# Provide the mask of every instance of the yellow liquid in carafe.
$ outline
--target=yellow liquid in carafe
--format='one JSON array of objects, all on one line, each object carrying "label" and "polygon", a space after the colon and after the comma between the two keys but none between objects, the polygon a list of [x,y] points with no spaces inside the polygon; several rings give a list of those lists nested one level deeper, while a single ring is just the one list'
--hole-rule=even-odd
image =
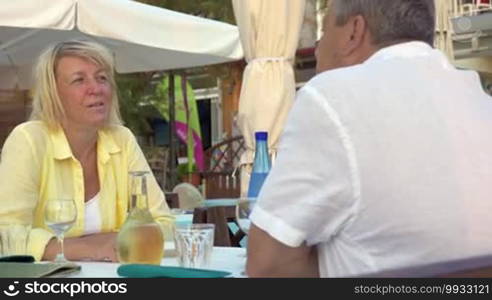
[{"label": "yellow liquid in carafe", "polygon": [[118,258],[120,263],[154,264],[158,265],[160,264],[164,254],[164,239],[162,231],[159,224],[154,221],[150,222],[142,221],[137,214],[130,217],[120,230],[117,241],[118,247]]}]

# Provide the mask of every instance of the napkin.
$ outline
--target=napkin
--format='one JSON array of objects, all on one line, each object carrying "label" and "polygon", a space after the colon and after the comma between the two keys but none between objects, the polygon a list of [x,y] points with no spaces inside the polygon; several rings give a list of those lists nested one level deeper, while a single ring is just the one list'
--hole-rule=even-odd
[{"label": "napkin", "polygon": [[158,277],[177,278],[221,278],[229,276],[231,273],[223,271],[211,270],[188,268],[181,267],[163,266],[154,265],[138,264],[127,264],[125,265],[121,265],[117,270],[118,275],[123,277],[144,278],[154,278]]}]

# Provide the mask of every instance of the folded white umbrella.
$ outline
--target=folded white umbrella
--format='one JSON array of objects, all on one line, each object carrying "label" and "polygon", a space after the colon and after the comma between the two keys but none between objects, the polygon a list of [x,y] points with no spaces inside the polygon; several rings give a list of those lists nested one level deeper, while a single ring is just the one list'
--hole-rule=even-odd
[{"label": "folded white umbrella", "polygon": [[452,61],[454,60],[454,56],[453,43],[452,37],[453,33],[451,29],[450,16],[452,12],[457,10],[457,2],[446,0],[435,0],[436,8],[436,31],[435,46],[446,54],[448,58]]},{"label": "folded white umbrella", "polygon": [[256,131],[268,131],[268,147],[273,158],[276,154],[278,142],[285,122],[295,97],[295,81],[293,63],[298,42],[305,9],[305,0],[233,0],[233,5],[236,18],[241,34],[242,42],[248,64],[244,73],[239,105],[238,121],[245,140],[246,150],[241,157],[241,186],[241,194],[246,196],[253,161],[255,145],[254,135]]},{"label": "folded white umbrella", "polygon": [[125,73],[186,68],[219,63],[241,59],[243,56],[237,27],[228,24],[184,14],[128,0],[16,0],[2,2],[0,9],[0,89],[18,87],[22,89],[31,87],[31,69],[41,51],[54,42],[72,39],[84,39],[99,42],[110,48],[114,53],[117,73]]}]

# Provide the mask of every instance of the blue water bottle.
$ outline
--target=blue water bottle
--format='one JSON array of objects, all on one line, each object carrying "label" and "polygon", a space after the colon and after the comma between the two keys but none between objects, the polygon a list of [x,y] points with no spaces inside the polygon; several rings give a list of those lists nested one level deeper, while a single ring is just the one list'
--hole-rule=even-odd
[{"label": "blue water bottle", "polygon": [[250,179],[248,192],[247,197],[250,198],[256,198],[271,168],[271,164],[268,151],[268,133],[263,131],[259,131],[255,133],[256,146],[252,172]]}]

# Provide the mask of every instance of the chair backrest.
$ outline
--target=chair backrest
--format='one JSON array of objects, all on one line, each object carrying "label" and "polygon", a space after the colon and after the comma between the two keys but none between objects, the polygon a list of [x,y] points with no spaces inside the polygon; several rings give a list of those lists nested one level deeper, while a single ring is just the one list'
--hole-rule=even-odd
[{"label": "chair backrest", "polygon": [[179,208],[179,196],[177,193],[171,192],[165,192],[165,197],[167,204],[170,209],[177,208]]},{"label": "chair backrest", "polygon": [[245,148],[244,140],[242,136],[238,136],[226,140],[211,147],[205,153],[207,170],[201,174],[204,181],[205,191],[205,195],[207,199],[219,198],[240,197],[240,189],[239,172],[236,172],[240,162],[240,155],[244,152]]},{"label": "chair backrest", "polygon": [[208,149],[205,153],[207,168],[208,171],[213,172],[217,172],[232,171],[235,167],[239,165],[240,156],[245,149],[245,144],[243,136],[237,136],[225,140],[219,143],[214,145]]},{"label": "chair backrest", "polygon": [[482,267],[469,269],[450,273],[439,276],[437,277],[450,278],[492,278],[492,266],[488,266],[490,267]]},{"label": "chair backrest", "polygon": [[[202,173],[202,179],[204,183],[204,193],[206,199],[225,198],[238,198],[240,195],[240,185],[238,168],[240,164],[240,158],[246,147],[242,136],[237,136],[226,140],[211,147],[205,152],[206,164],[206,171]],[[198,207],[194,209],[193,223],[212,223],[216,226],[215,231],[214,242],[215,246],[240,246],[239,243],[245,234],[240,230],[233,231],[228,223],[236,222],[235,217],[235,206],[213,206],[211,207]]]},{"label": "chair backrest", "polygon": [[489,8],[491,5],[491,1],[489,0],[473,0],[475,1],[475,5],[480,8],[480,6],[482,6],[486,8]]},{"label": "chair backrest", "polygon": [[207,199],[224,198],[236,198],[240,196],[240,188],[239,171],[237,175],[231,172],[203,172],[202,176],[204,183],[205,189],[204,193],[205,193]]},{"label": "chair backrest", "polygon": [[179,208],[181,209],[190,210],[203,205],[204,199],[200,192],[194,185],[187,183],[180,183],[173,188],[173,193],[177,193],[178,195]]},{"label": "chair backrest", "polygon": [[438,274],[437,273],[437,277],[452,278],[492,278],[492,256],[483,256],[479,257],[476,257],[459,260],[452,261],[443,263],[443,271]]},{"label": "chair backrest", "polygon": [[388,270],[361,276],[362,277],[437,277],[450,278],[455,277],[466,278],[485,277],[492,278],[492,255],[486,256],[472,257],[463,259],[444,261],[440,262],[411,267]]}]

